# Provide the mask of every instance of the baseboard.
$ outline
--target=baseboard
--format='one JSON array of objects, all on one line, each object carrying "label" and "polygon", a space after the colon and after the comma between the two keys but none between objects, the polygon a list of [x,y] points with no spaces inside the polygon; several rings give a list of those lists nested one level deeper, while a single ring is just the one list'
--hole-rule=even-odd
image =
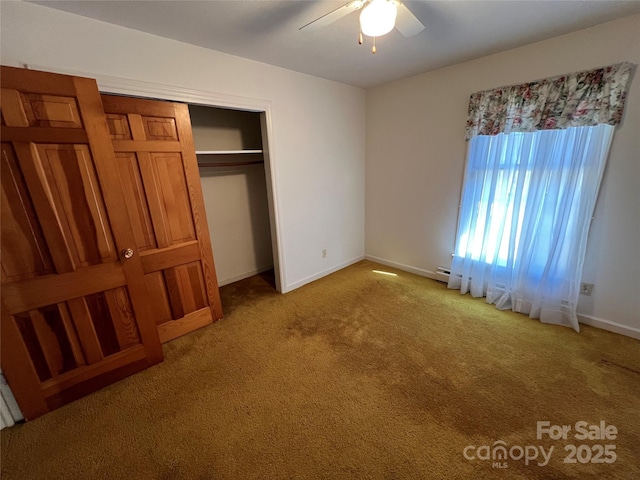
[{"label": "baseboard", "polygon": [[282,293],[286,293],[296,289],[304,285],[312,282],[330,274],[354,264],[364,259],[366,257],[363,255],[357,257],[337,265],[313,275],[307,277],[299,281],[289,284],[283,289]]},{"label": "baseboard", "polygon": [[260,267],[243,273],[238,275],[221,280],[218,280],[218,286],[220,287],[258,274],[272,269],[275,267],[272,265],[270,266]]},{"label": "baseboard", "polygon": [[400,270],[404,271],[428,278],[446,283],[447,283],[449,279],[448,276],[440,274],[436,272],[411,266],[369,255],[365,255],[364,258],[368,260],[388,266],[396,268]]},{"label": "baseboard", "polygon": [[579,323],[592,326],[598,328],[605,330],[637,339],[640,339],[640,329],[624,325],[608,320],[578,313],[577,315]]}]

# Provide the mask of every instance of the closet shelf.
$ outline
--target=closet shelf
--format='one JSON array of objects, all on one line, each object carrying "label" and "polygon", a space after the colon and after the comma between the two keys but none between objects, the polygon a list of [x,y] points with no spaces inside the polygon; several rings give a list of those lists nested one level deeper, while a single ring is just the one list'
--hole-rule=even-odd
[{"label": "closet shelf", "polygon": [[265,162],[261,160],[257,160],[253,161],[249,161],[227,162],[202,162],[198,163],[198,167],[202,168],[217,167],[229,167],[238,166],[251,165],[262,164]]},{"label": "closet shelf", "polygon": [[200,151],[196,150],[196,155],[224,155],[247,154],[259,154],[263,153],[263,150],[222,150],[204,151]]}]

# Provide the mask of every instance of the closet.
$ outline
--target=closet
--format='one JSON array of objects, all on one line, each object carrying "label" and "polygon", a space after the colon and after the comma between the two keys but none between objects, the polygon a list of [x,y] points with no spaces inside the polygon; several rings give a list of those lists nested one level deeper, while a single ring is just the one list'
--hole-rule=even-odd
[{"label": "closet", "polygon": [[261,116],[259,112],[244,111],[197,105],[189,105],[190,117],[212,245],[216,260],[216,269],[218,281],[221,286],[274,268],[262,138]]}]

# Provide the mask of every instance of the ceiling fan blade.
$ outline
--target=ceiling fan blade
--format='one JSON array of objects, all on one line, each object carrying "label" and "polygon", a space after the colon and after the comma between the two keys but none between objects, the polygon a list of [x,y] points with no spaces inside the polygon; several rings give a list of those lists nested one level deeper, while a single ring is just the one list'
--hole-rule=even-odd
[{"label": "ceiling fan blade", "polygon": [[299,28],[299,30],[313,31],[328,25],[353,12],[360,9],[365,4],[367,0],[353,0],[341,6],[318,18]]},{"label": "ceiling fan blade", "polygon": [[397,2],[397,14],[395,26],[403,36],[408,37],[413,36],[421,32],[425,27],[422,23],[403,3]]}]

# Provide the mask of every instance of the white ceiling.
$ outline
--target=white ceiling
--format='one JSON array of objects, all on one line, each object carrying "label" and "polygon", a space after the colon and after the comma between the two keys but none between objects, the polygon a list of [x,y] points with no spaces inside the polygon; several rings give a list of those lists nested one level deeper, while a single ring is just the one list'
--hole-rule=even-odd
[{"label": "white ceiling", "polygon": [[347,0],[288,0],[284,1],[252,0],[200,1],[178,0],[168,1],[108,0],[54,1],[32,2],[80,15],[301,72],[361,87],[369,87],[527,44],[640,12],[640,0],[465,0],[409,0],[404,2],[427,28],[414,37],[404,38],[397,30],[377,39],[377,54],[371,54],[371,39],[365,37],[365,45],[358,46],[359,12],[352,13],[328,26],[316,31],[298,31],[300,27],[344,4]]}]

